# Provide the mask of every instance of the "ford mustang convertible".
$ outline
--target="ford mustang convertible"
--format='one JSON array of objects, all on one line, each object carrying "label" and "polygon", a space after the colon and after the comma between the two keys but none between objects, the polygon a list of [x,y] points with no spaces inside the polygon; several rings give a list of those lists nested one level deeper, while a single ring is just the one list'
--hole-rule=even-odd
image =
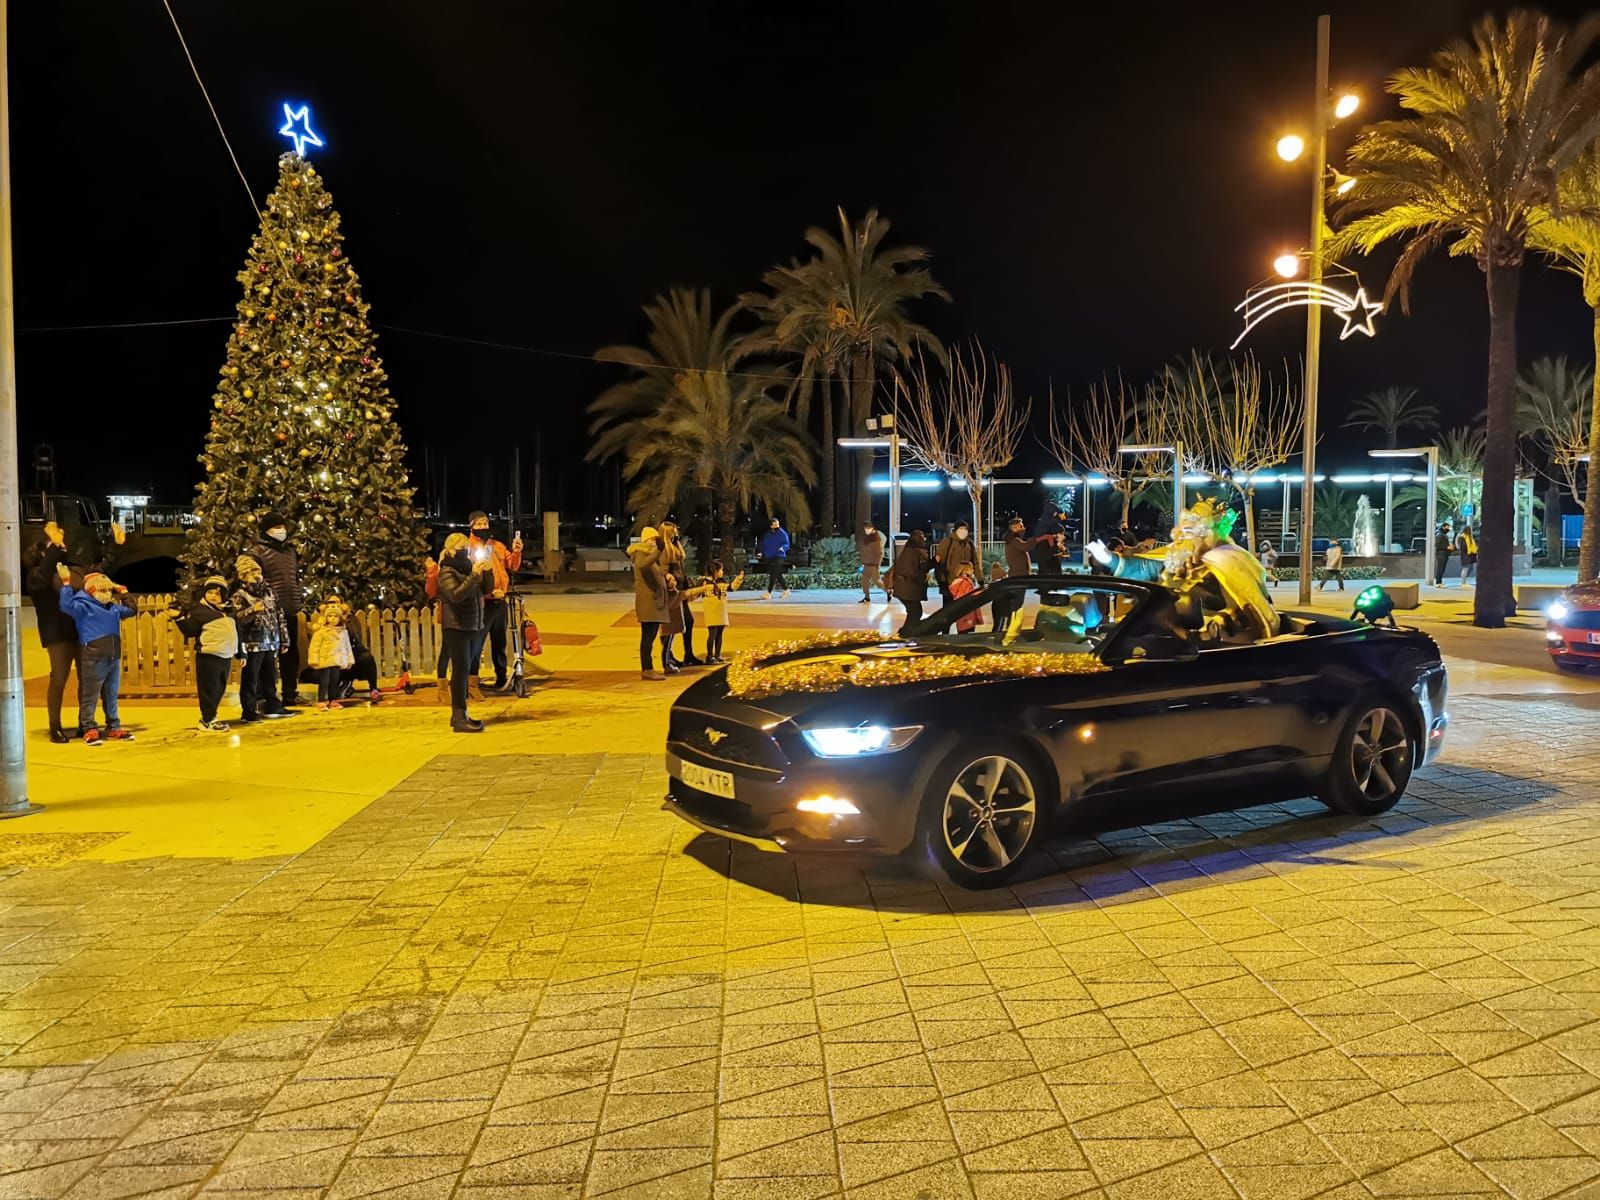
[{"label": "ford mustang convertible", "polygon": [[1157,802],[1263,803],[1311,794],[1341,813],[1374,815],[1395,805],[1415,769],[1437,754],[1446,731],[1446,674],[1436,643],[1417,631],[1322,615],[1283,614],[1278,636],[1247,644],[1202,643],[1203,616],[1194,598],[1156,584],[1088,576],[1033,577],[999,581],[945,607],[896,635],[847,631],[757,648],[686,689],[672,708],[667,746],[668,808],[702,831],[784,852],[848,850],[913,856],[961,887],[995,886],[1014,877],[1053,821],[1081,805],[1106,810],[1132,826]]}]

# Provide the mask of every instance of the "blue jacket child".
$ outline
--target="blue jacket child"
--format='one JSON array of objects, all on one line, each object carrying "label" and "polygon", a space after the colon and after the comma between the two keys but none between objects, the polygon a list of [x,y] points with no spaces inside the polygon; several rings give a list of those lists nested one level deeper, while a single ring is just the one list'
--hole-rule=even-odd
[{"label": "blue jacket child", "polygon": [[115,600],[127,591],[100,572],[93,572],[85,576],[83,590],[72,588],[64,565],[57,571],[64,576],[58,599],[61,611],[72,617],[78,629],[79,722],[85,744],[96,746],[102,743],[102,734],[96,720],[97,701],[103,701],[107,727],[105,736],[116,740],[133,741],[133,735],[121,727],[118,709],[121,668],[121,621],[136,615],[135,610]]}]

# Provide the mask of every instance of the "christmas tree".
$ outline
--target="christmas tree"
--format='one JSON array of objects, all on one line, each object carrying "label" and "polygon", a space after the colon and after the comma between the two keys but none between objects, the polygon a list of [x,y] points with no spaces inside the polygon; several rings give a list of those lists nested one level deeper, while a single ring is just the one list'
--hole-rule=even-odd
[{"label": "christmas tree", "polygon": [[260,541],[260,520],[270,512],[287,516],[309,598],[337,590],[347,602],[393,604],[410,601],[419,593],[425,544],[404,462],[405,453],[356,274],[343,252],[340,221],[320,177],[300,152],[280,158],[278,186],[268,199],[245,266],[238,276],[244,290],[216,391],[195,510],[200,523],[189,532],[182,558],[187,583],[217,571],[231,576],[235,557]]}]

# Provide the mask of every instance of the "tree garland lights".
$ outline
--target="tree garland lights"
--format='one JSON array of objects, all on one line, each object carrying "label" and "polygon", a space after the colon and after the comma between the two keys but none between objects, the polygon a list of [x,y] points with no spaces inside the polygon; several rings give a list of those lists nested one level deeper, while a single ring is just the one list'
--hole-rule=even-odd
[{"label": "tree garland lights", "polygon": [[847,650],[884,641],[881,633],[840,631],[771,644],[736,655],[729,666],[727,676],[729,695],[737,699],[760,699],[793,692],[832,693],[849,686],[866,688],[895,686],[908,683],[967,678],[1018,678],[1100,673],[1110,669],[1090,654],[1026,653],[999,652],[976,655],[946,654],[919,654],[867,659],[847,652],[786,662],[775,661],[807,651]]}]

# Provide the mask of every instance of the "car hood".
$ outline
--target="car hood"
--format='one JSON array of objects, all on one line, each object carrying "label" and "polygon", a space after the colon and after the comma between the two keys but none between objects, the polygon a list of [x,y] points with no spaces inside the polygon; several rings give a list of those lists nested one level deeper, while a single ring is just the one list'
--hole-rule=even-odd
[{"label": "car hood", "polygon": [[1567,588],[1563,594],[1564,599],[1571,605],[1587,609],[1600,609],[1600,579],[1573,585]]},{"label": "car hood", "polygon": [[989,646],[949,643],[933,640],[875,639],[869,642],[845,633],[834,640],[820,638],[759,648],[739,656],[730,666],[695,684],[683,696],[689,702],[725,701],[783,717],[869,698],[874,708],[909,694],[921,696],[998,679],[1069,675],[1099,675],[1108,669],[1092,655],[1001,651]]}]

